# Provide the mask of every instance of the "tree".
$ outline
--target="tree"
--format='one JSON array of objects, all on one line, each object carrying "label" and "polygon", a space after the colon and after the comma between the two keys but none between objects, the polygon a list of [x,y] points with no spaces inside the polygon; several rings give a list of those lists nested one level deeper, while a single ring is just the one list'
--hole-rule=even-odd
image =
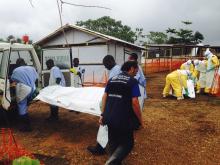
[{"label": "tree", "polygon": [[130,27],[126,25],[122,25],[122,23],[121,21],[117,21],[113,19],[108,16],[104,16],[104,17],[99,18],[95,20],[92,20],[90,19],[86,21],[77,21],[76,25],[84,27],[88,29],[102,33],[108,35],[113,36],[126,41],[134,43],[135,39],[136,39],[136,35],[134,31],[132,31]]},{"label": "tree", "polygon": [[[1,42],[8,42],[8,43],[12,40],[13,40],[17,43],[24,43],[24,41],[20,38],[18,37],[17,39],[14,35],[10,35],[4,40],[5,39],[0,39]],[[32,44],[33,42],[34,41],[30,40],[29,39],[28,44]]]},{"label": "tree", "polygon": [[[185,28],[181,28],[178,30],[171,28],[169,28],[165,31],[169,34],[171,34],[171,35],[168,40],[168,43],[175,44],[196,44],[200,42],[203,42],[201,41],[205,39],[204,38],[203,36],[200,32],[196,31],[193,35],[193,31],[189,29]],[[188,21],[182,21],[183,24],[187,26],[192,24],[192,22]]]},{"label": "tree", "polygon": [[166,34],[162,32],[158,32],[150,31],[148,35],[147,36],[147,37],[149,41],[149,43],[154,44],[162,44],[167,42],[167,38],[168,39]]},{"label": "tree", "polygon": [[197,43],[201,43],[202,41],[203,39],[204,41],[204,37],[200,32],[196,31],[194,35],[194,42]]},{"label": "tree", "polygon": [[7,42],[11,42],[9,41],[16,38],[12,35],[9,35],[7,38]]},{"label": "tree", "polygon": [[17,43],[22,43],[22,39],[18,38],[16,40]]}]

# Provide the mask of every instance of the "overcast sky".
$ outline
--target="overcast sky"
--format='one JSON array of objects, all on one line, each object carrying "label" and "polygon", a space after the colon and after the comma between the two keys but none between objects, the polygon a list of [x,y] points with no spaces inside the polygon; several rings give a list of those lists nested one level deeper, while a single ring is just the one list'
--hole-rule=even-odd
[{"label": "overcast sky", "polygon": [[[189,20],[194,23],[188,27],[194,31],[198,31],[203,34],[205,39],[204,44],[220,45],[220,0],[64,0],[62,1],[85,5],[97,5],[111,8],[112,10],[93,8],[86,8],[71,6],[64,4],[62,10],[62,14],[63,24],[70,23],[68,24],[73,24],[77,21],[99,18],[103,16],[109,16],[117,20],[121,20],[123,25],[129,25],[134,31],[136,27],[143,28],[145,33],[149,33],[149,31],[160,31],[164,32],[168,27],[173,28],[185,28],[181,21]],[[0,0],[0,38],[5,38],[11,34],[17,37],[20,37],[25,34],[29,35],[31,39],[35,42],[39,40],[60,27],[60,23],[59,18],[56,0],[32,0],[33,8],[28,0]]]}]

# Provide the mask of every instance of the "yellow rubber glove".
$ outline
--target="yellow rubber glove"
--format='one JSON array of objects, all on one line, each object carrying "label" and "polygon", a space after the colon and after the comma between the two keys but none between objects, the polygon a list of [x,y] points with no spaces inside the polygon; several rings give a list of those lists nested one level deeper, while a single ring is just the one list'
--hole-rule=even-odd
[{"label": "yellow rubber glove", "polygon": [[77,70],[74,68],[70,68],[70,72],[71,72],[75,75],[77,75]]}]

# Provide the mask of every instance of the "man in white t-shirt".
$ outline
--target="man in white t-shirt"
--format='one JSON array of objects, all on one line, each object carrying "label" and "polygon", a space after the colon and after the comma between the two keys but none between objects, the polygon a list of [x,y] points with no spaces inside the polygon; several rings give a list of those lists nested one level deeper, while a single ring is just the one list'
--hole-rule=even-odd
[{"label": "man in white t-shirt", "polygon": [[[58,85],[65,86],[65,81],[63,73],[62,73],[58,67],[54,65],[54,61],[51,59],[47,60],[46,63],[47,67],[50,71],[49,86]],[[58,119],[58,109],[59,109],[58,107],[54,105],[50,105],[50,112],[51,110],[50,116],[45,120],[50,121],[57,121]]]}]

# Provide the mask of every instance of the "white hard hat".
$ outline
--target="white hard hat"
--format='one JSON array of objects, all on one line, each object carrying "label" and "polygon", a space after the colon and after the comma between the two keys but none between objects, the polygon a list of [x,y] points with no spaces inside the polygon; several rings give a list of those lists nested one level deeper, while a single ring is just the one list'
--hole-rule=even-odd
[{"label": "white hard hat", "polygon": [[192,63],[191,59],[190,61],[189,59],[186,63],[187,65],[191,65]]}]

